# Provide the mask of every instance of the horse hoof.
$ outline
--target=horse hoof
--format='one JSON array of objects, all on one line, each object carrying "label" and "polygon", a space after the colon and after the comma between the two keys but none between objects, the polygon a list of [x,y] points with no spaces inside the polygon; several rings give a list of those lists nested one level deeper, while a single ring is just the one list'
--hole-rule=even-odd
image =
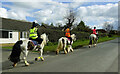
[{"label": "horse hoof", "polygon": [[67,54],[67,52],[64,53]]},{"label": "horse hoof", "polygon": [[29,64],[25,64],[25,66],[29,66]]},{"label": "horse hoof", "polygon": [[18,66],[17,65],[17,62],[16,64],[11,65],[14,67]]},{"label": "horse hoof", "polygon": [[94,48],[96,45],[95,43]]},{"label": "horse hoof", "polygon": [[56,50],[56,55],[58,55],[59,54]]},{"label": "horse hoof", "polygon": [[70,51],[73,52],[73,49]]},{"label": "horse hoof", "polygon": [[88,47],[91,48],[91,46]]},{"label": "horse hoof", "polygon": [[41,57],[41,60],[44,61],[44,59],[45,58]]},{"label": "horse hoof", "polygon": [[38,58],[35,58],[35,61],[38,61]]}]

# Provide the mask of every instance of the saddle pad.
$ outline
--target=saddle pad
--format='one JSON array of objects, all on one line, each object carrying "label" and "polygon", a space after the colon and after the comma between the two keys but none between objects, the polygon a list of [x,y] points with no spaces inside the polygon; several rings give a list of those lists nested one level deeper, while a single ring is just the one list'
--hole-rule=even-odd
[{"label": "saddle pad", "polygon": [[33,46],[38,45],[38,42],[37,41],[31,40],[31,42],[35,45]]},{"label": "saddle pad", "polygon": [[68,37],[67,39],[70,41],[70,39]]}]

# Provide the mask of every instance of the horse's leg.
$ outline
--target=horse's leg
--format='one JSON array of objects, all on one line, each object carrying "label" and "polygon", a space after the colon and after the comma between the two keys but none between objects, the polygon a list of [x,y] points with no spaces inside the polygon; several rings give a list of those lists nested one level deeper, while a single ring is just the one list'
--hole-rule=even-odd
[{"label": "horse's leg", "polygon": [[41,49],[39,49],[39,57],[35,58],[36,61],[40,59],[43,61],[44,61],[43,55],[43,51],[44,45],[41,45]]},{"label": "horse's leg", "polygon": [[97,40],[98,39],[94,39],[94,48],[96,46]]},{"label": "horse's leg", "polygon": [[92,45],[92,38],[90,38],[89,47],[89,49]]},{"label": "horse's leg", "polygon": [[95,48],[95,38],[93,38],[93,45]]},{"label": "horse's leg", "polygon": [[68,48],[67,49],[69,54],[71,47],[70,49],[70,45],[68,45]]},{"label": "horse's leg", "polygon": [[12,66],[15,67],[17,66],[17,63],[14,62]]},{"label": "horse's leg", "polygon": [[59,49],[60,51],[59,46],[56,51],[56,54],[59,54]]},{"label": "horse's leg", "polygon": [[71,44],[70,47],[71,52],[73,52],[73,49]]},{"label": "horse's leg", "polygon": [[56,52],[56,54],[59,54],[60,49],[61,47],[60,48],[61,45],[59,41],[58,46]]},{"label": "horse's leg", "polygon": [[24,52],[23,50],[24,57],[23,57],[25,65],[26,66],[30,65],[29,64],[26,59],[27,55],[28,55],[28,51],[26,49]]},{"label": "horse's leg", "polygon": [[67,54],[66,47],[66,40],[64,44],[63,43],[64,47],[64,53]]},{"label": "horse's leg", "polygon": [[40,57],[42,61],[44,61],[43,54],[43,49],[45,47],[42,47],[41,51],[40,49],[41,52]]}]

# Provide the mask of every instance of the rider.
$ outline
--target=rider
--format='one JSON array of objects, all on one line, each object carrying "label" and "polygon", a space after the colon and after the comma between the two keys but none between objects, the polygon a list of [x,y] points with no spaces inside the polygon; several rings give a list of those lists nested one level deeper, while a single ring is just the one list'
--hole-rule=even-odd
[{"label": "rider", "polygon": [[70,29],[68,25],[65,30],[65,37],[66,37],[70,40],[70,44],[71,46],[72,39],[70,35],[71,31],[70,33]]},{"label": "rider", "polygon": [[95,34],[97,37],[98,40],[98,32],[96,32],[96,27],[94,27],[93,31],[92,29],[93,33],[91,34]]},{"label": "rider", "polygon": [[34,40],[38,42],[38,44],[41,44],[43,40],[43,39],[40,38],[40,33],[39,35],[37,26],[38,24],[34,22],[33,23],[31,29],[30,28],[30,33],[29,38],[30,40]]},{"label": "rider", "polygon": [[92,29],[93,33],[94,34],[96,35],[96,27],[94,27],[93,31]]}]

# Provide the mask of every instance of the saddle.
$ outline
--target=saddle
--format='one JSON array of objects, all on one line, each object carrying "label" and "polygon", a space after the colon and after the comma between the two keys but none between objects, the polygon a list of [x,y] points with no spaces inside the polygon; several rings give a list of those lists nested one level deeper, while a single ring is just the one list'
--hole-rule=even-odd
[{"label": "saddle", "polygon": [[71,39],[67,38],[68,39],[67,44],[68,46],[70,44],[70,40]]},{"label": "saddle", "polygon": [[34,40],[31,40],[31,42],[32,42],[34,46],[38,45],[38,42]]},{"label": "saddle", "polygon": [[69,37],[68,39],[67,37],[68,41],[70,41]]},{"label": "saddle", "polygon": [[28,50],[33,50],[36,45],[37,47],[34,49],[39,48],[41,47],[39,46],[38,46],[38,42],[34,40],[32,40],[28,42]]}]

